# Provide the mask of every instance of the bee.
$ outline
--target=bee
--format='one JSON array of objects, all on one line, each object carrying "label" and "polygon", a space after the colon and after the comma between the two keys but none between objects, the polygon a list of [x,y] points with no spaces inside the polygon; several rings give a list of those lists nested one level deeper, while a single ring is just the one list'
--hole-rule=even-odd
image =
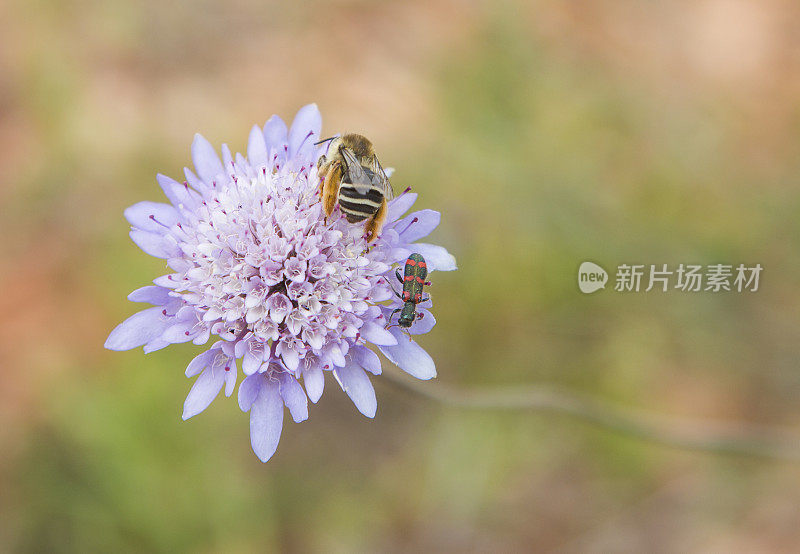
[{"label": "bee", "polygon": [[397,279],[403,284],[403,294],[395,293],[404,303],[403,307],[395,309],[389,317],[390,320],[397,312],[401,312],[398,320],[397,325],[404,328],[409,328],[413,324],[415,320],[422,318],[422,313],[416,313],[416,305],[429,299],[429,297],[422,297],[423,286],[432,284],[426,280],[427,274],[427,267],[423,256],[417,253],[412,253],[406,261],[403,274],[401,276],[399,267],[396,271]]},{"label": "bee", "polygon": [[386,218],[388,200],[393,199],[393,189],[375,153],[372,143],[364,136],[357,134],[346,134],[340,137],[332,138],[328,150],[329,157],[322,155],[318,162],[318,173],[321,180],[320,192],[326,217],[331,215],[337,203],[349,222],[354,223],[365,221],[365,233],[368,243],[379,235]]}]

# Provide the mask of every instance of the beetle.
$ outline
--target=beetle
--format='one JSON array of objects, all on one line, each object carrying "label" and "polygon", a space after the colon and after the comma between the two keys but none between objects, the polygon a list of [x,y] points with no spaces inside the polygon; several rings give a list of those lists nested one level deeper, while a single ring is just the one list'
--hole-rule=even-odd
[{"label": "beetle", "polygon": [[427,274],[427,266],[423,256],[417,253],[412,253],[405,262],[404,272],[401,276],[399,267],[396,271],[396,275],[403,287],[402,294],[394,292],[404,303],[402,307],[394,310],[390,316],[389,321],[397,312],[401,313],[397,325],[404,328],[410,328],[415,320],[422,317],[423,313],[416,313],[416,304],[429,300],[430,296],[422,297],[423,286],[432,284],[426,280]]}]

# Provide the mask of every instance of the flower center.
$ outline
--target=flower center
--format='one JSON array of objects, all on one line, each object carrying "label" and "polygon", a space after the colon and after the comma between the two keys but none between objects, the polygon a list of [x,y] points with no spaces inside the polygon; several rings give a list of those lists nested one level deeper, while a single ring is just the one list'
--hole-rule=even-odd
[{"label": "flower center", "polygon": [[384,249],[367,247],[361,226],[349,224],[341,217],[325,223],[317,191],[318,182],[307,175],[276,170],[255,175],[235,174],[226,187],[217,188],[214,195],[197,211],[196,234],[185,236],[179,246],[190,262],[183,272],[181,286],[175,289],[203,315],[199,325],[228,340],[254,339],[263,345],[277,341],[301,358],[308,352],[323,356],[327,345],[348,341],[354,344],[365,321],[379,317],[379,309],[367,302],[389,287],[372,262],[385,262]]}]

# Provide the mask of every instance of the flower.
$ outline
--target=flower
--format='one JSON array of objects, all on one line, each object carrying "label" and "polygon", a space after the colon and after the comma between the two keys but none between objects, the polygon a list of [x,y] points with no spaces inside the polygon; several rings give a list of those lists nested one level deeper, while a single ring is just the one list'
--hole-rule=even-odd
[{"label": "flower", "polygon": [[[323,392],[326,371],[331,373],[362,414],[373,418],[378,404],[368,374],[380,375],[382,364],[370,345],[376,346],[385,357],[416,378],[429,379],[436,375],[434,361],[419,345],[397,327],[387,327],[390,315],[401,304],[392,289],[393,267],[414,252],[424,255],[430,271],[456,269],[455,259],[441,246],[414,242],[428,235],[439,223],[440,213],[425,209],[402,217],[413,205],[417,195],[407,191],[391,201],[381,237],[368,246],[362,225],[348,223],[337,212],[326,222],[318,194],[317,161],[328,144],[314,145],[320,138],[321,116],[314,103],[299,110],[289,130],[277,115],[250,131],[246,157],[222,145],[221,159],[207,140],[197,134],[190,150],[196,173],[187,168],[183,184],[161,174],[156,177],[170,203],[140,202],[124,211],[132,227],[130,237],[146,253],[166,260],[171,272],[130,293],[129,300],[154,305],[131,316],[112,331],[104,346],[115,351],[143,346],[146,353],[177,343],[207,344],[212,337],[216,339],[209,349],[195,357],[186,368],[187,377],[197,377],[184,403],[183,420],[199,414],[224,390],[229,397],[237,385],[240,361],[244,378],[238,388],[239,407],[250,414],[251,445],[257,456],[265,462],[275,453],[280,437],[285,406],[296,423],[308,419],[308,398],[316,404]],[[429,300],[417,306],[422,316],[407,331],[412,335],[427,333],[435,325]]]}]

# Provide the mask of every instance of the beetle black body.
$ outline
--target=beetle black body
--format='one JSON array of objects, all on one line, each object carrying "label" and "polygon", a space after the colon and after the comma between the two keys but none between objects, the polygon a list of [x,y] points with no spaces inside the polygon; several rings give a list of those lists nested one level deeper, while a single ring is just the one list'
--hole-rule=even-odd
[{"label": "beetle black body", "polygon": [[403,286],[403,290],[402,295],[395,293],[404,303],[403,307],[395,310],[392,315],[400,311],[400,316],[397,323],[400,327],[409,328],[417,318],[422,317],[422,314],[416,314],[416,305],[428,299],[428,297],[422,297],[423,285],[431,285],[426,281],[427,273],[427,267],[423,256],[417,253],[412,253],[406,261],[403,275],[400,274],[399,267],[396,272],[396,276]]}]

